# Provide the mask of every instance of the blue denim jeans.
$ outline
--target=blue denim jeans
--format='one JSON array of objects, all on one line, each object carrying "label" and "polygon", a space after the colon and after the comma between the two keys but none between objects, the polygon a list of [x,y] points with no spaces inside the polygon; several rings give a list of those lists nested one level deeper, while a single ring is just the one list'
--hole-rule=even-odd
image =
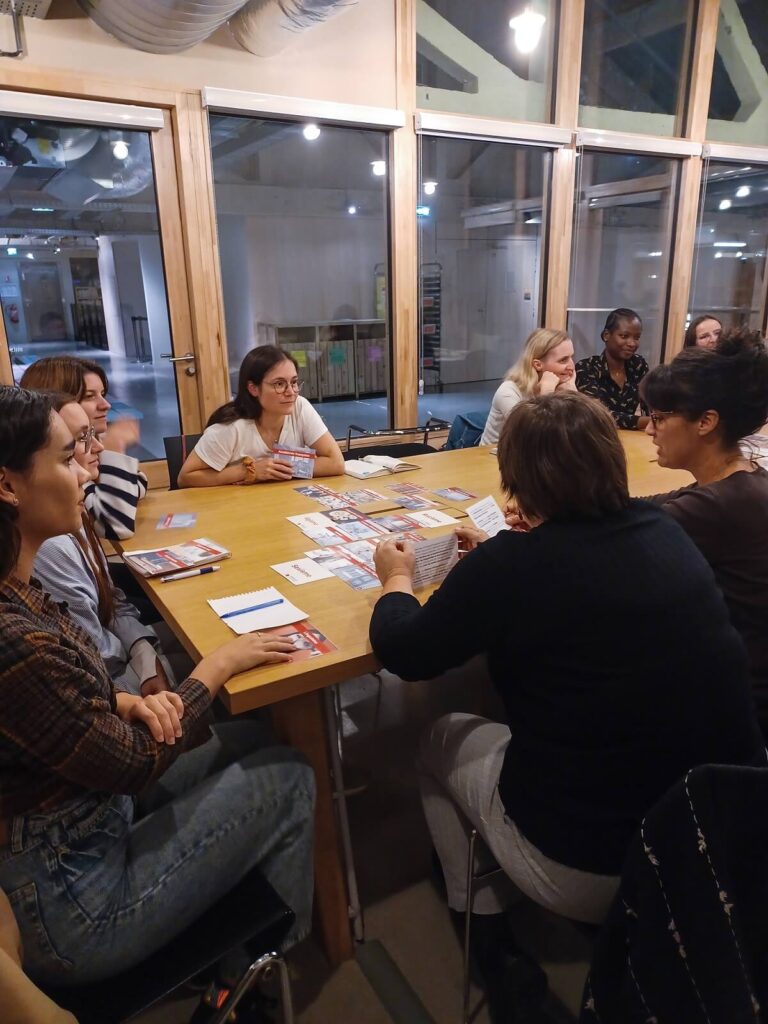
[{"label": "blue denim jeans", "polygon": [[143,797],[90,793],[49,813],[14,817],[9,845],[0,849],[0,886],[7,892],[21,930],[26,971],[41,984],[80,984],[104,978],[132,966],[166,944],[256,866],[297,916],[288,944],[309,931],[313,888],[312,854],[314,787],[312,770],[297,751],[270,745],[264,725],[251,721],[220,723],[208,743],[181,756]]}]

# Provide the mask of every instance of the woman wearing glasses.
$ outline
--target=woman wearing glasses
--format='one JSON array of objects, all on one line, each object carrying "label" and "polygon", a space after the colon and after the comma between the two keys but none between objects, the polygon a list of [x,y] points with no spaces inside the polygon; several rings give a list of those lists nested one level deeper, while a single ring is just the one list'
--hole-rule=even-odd
[{"label": "woman wearing glasses", "polygon": [[[34,561],[33,575],[57,602],[66,602],[69,616],[91,636],[103,659],[113,683],[118,690],[144,696],[166,690],[174,680],[169,664],[161,659],[160,641],[154,629],[140,621],[139,611],[112,582],[104,555],[89,513],[83,509],[81,529],[76,533],[67,533],[44,540]],[[103,447],[89,421],[88,414],[72,395],[52,394],[50,400],[75,439],[74,459],[95,480],[99,475],[99,459]]]},{"label": "woman wearing glasses", "polygon": [[226,484],[250,484],[289,480],[293,475],[292,465],[275,455],[275,447],[306,447],[314,450],[314,476],[329,476],[343,473],[344,465],[341,451],[320,417],[308,401],[300,396],[301,384],[298,378],[298,366],[290,354],[275,346],[267,345],[254,348],[245,356],[240,369],[237,393],[235,399],[213,412],[203,435],[182,466],[178,479],[179,486],[214,486]]},{"label": "woman wearing glasses", "polygon": [[759,430],[768,418],[768,352],[759,332],[742,330],[725,333],[714,350],[698,347],[686,349],[670,363],[653,368],[640,387],[652,416],[646,430],[653,438],[660,466],[690,471],[696,483],[650,499],[664,508],[686,530],[710,564],[729,607],[732,621],[747,647],[758,714],[764,733],[768,738],[768,500],[768,473],[753,459],[743,439]]}]

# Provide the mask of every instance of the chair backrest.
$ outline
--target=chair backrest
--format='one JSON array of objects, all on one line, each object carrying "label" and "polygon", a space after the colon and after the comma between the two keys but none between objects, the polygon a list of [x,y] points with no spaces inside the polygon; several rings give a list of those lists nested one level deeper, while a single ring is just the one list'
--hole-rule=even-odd
[{"label": "chair backrest", "polygon": [[198,434],[190,434],[169,436],[163,438],[169,475],[169,490],[179,489],[177,479],[181,468],[188,455],[202,435]]},{"label": "chair backrest", "polygon": [[345,461],[361,459],[369,455],[389,456],[393,458],[400,459],[426,454],[435,454],[435,449],[427,444],[413,442],[411,443],[371,445],[361,446],[346,450],[342,453]]},{"label": "chair backrest", "polygon": [[[355,425],[348,426],[346,450],[344,454],[345,459],[363,457],[359,454],[390,454],[394,457],[399,457],[394,449],[398,447],[405,448],[410,447],[411,451],[403,451],[400,455],[415,455],[435,451],[428,443],[430,433],[449,429],[449,424],[445,421],[431,417],[423,426],[417,425],[412,427],[372,430]],[[362,439],[373,442],[379,441],[382,443],[374,445],[376,450],[369,446],[352,448],[353,434]],[[416,436],[421,438],[417,449]],[[395,439],[402,439],[400,445]],[[404,440],[411,437],[410,443]]]},{"label": "chair backrest", "polygon": [[460,449],[477,446],[481,439],[489,412],[485,411],[462,413],[456,416],[451,426],[445,446],[446,450]]},{"label": "chair backrest", "polygon": [[229,951],[244,946],[253,954],[279,949],[294,921],[294,915],[259,872],[254,868],[229,892],[164,947],[119,975],[103,981],[79,987],[47,989],[48,994],[60,1005],[74,1013],[80,1024],[119,1024],[146,1009],[197,974],[216,963]]}]

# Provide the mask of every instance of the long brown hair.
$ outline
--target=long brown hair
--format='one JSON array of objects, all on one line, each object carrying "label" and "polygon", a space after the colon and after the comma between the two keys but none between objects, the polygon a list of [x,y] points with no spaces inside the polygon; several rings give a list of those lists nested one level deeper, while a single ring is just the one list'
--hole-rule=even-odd
[{"label": "long brown hair", "polygon": [[276,346],[264,345],[250,350],[243,359],[239,373],[237,394],[233,400],[220,407],[211,414],[207,426],[221,423],[225,424],[233,422],[238,419],[251,419],[258,423],[262,412],[261,404],[256,396],[252,395],[247,388],[249,383],[260,386],[266,373],[284,360],[292,362],[298,373],[298,364],[292,354]]},{"label": "long brown hair", "polygon": [[86,374],[93,373],[100,378],[106,395],[108,388],[108,381],[104,370],[97,362],[69,355],[42,357],[28,366],[20,380],[20,386],[31,390],[56,392],[74,396],[71,400],[80,403],[87,392],[85,381]]},{"label": "long brown hair", "polygon": [[[72,535],[82,552],[96,580],[98,603],[98,617],[103,626],[108,627],[113,622],[115,611],[115,598],[113,585],[107,569],[106,560],[90,516],[87,511],[83,511],[82,516],[83,532]],[[59,391],[45,392],[53,408],[60,413],[63,407],[69,404],[77,404],[79,400],[73,395]]]}]

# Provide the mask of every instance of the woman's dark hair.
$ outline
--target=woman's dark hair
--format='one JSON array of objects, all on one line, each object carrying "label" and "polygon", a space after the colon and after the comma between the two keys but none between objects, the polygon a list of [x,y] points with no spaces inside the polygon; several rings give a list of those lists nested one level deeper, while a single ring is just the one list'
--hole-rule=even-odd
[{"label": "woman's dark hair", "polygon": [[503,488],[513,497],[524,514],[544,519],[599,518],[621,510],[629,501],[626,460],[613,417],[601,403],[582,394],[565,392],[531,398],[517,405],[508,416],[499,438],[498,457]]},{"label": "woman's dark hair", "polygon": [[[50,432],[52,405],[49,397],[16,387],[0,386],[0,473],[7,469],[22,474],[30,469],[35,454],[46,446]],[[17,525],[18,513],[15,507],[5,502],[0,502],[0,579],[6,579],[15,567],[20,550],[20,536]]]},{"label": "woman's dark hair", "polygon": [[642,319],[636,311],[628,308],[620,307],[610,312],[606,320],[605,325],[601,334],[610,333],[616,330],[621,320],[638,320],[642,326]]},{"label": "woman's dark hair", "polygon": [[104,370],[97,362],[69,355],[43,357],[31,364],[25,371],[20,380],[20,386],[32,390],[64,393],[74,395],[78,404],[84,397],[87,390],[85,379],[86,374],[91,373],[96,374],[101,380],[105,395],[108,391],[108,381]]},{"label": "woman's dark hair", "polygon": [[722,323],[719,318],[711,314],[704,314],[695,318],[690,324],[685,333],[684,340],[684,349],[695,347],[697,342],[696,335],[696,329],[702,323],[708,320],[713,320],[718,323],[722,327]]},{"label": "woman's dark hair", "polygon": [[248,391],[248,384],[261,385],[264,377],[273,367],[286,360],[292,362],[298,373],[298,364],[292,355],[279,347],[271,345],[263,345],[255,348],[248,352],[242,361],[239,373],[237,393],[234,400],[220,407],[211,414],[206,426],[221,423],[231,423],[238,419],[250,419],[258,421],[263,411],[259,400]]},{"label": "woman's dark hair", "polygon": [[692,422],[708,410],[717,411],[720,421],[719,430],[724,446],[731,447],[744,437],[758,430],[768,419],[768,351],[760,333],[743,327],[724,332],[714,350],[696,347],[683,350],[670,363],[657,366],[646,375],[640,386],[640,394],[649,408],[662,412],[676,412]]},{"label": "woman's dark hair", "polygon": [[[97,588],[99,622],[107,628],[112,622],[115,614],[115,599],[113,585],[104,559],[103,550],[89,513],[84,510],[82,514],[83,535],[78,533],[73,535],[95,577]],[[68,404],[78,404],[74,395],[61,392],[40,392],[50,399],[52,408],[59,413]]]}]

